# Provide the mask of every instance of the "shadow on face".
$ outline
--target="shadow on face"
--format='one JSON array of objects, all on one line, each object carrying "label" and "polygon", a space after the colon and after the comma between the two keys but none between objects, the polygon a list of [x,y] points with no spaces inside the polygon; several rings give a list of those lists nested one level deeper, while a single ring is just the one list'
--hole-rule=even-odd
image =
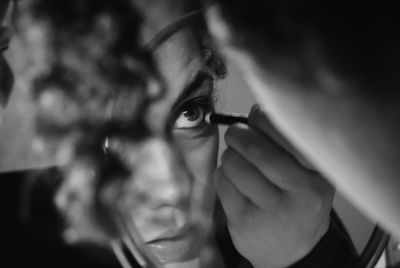
[{"label": "shadow on face", "polygon": [[[135,209],[125,209],[130,212],[132,220],[138,228],[143,238],[157,258],[163,262],[168,263],[185,261],[199,257],[202,247],[209,232],[214,203],[214,191],[211,184],[212,174],[216,166],[218,145],[218,132],[216,127],[208,125],[204,120],[204,115],[214,109],[214,79],[205,64],[199,47],[192,33],[184,30],[176,34],[154,52],[155,61],[167,89],[164,97],[151,104],[146,118],[156,133],[166,136],[168,140],[158,139],[150,139],[142,145],[141,149],[126,150],[126,152],[142,152],[138,158],[143,157],[143,162],[139,161],[134,157],[136,162],[129,165],[137,167],[130,186],[133,194],[127,195],[137,200],[126,202],[130,204],[139,204],[137,198],[141,199],[141,203]],[[126,149],[126,146],[118,146]]]}]

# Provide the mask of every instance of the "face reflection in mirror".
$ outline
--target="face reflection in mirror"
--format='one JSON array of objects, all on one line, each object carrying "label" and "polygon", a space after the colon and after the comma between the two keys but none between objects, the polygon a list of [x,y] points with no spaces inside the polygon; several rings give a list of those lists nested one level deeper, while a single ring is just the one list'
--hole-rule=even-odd
[{"label": "face reflection in mirror", "polygon": [[173,140],[151,139],[139,148],[132,149],[144,156],[142,161],[135,160],[136,171],[131,187],[131,203],[142,203],[131,210],[131,217],[143,239],[157,259],[168,267],[175,267],[175,263],[194,262],[201,262],[202,252],[209,236],[215,197],[212,181],[212,174],[216,167],[218,147],[218,128],[207,124],[204,120],[205,114],[214,110],[214,77],[206,66],[199,46],[193,34],[185,30],[181,30],[154,51],[155,61],[167,89],[166,96],[150,105],[148,115],[153,126],[157,130],[162,131]]}]

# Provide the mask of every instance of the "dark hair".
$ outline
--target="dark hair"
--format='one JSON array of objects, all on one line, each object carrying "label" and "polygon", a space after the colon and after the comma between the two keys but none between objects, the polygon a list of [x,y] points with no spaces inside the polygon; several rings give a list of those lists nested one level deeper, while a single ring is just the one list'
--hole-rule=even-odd
[{"label": "dark hair", "polygon": [[[19,14],[16,24],[21,43],[25,49],[23,55],[19,55],[23,61],[20,79],[27,85],[33,96],[35,110],[36,140],[40,140],[47,150],[67,148],[71,153],[66,161],[75,161],[96,171],[96,180],[94,204],[84,220],[93,221],[107,232],[116,232],[109,216],[105,218],[106,208],[101,201],[99,195],[103,185],[116,178],[124,179],[128,177],[128,170],[117,156],[109,151],[106,155],[104,143],[107,138],[118,137],[138,142],[152,135],[148,125],[143,118],[149,103],[163,92],[157,85],[157,75],[149,52],[140,45],[138,36],[141,23],[140,16],[130,0],[25,0],[20,5]],[[68,166],[62,173],[67,179],[69,170]]]},{"label": "dark hair", "polygon": [[[72,133],[80,132],[86,136],[90,133],[108,132],[105,130],[99,131],[100,128],[112,125],[106,107],[109,107],[123,95],[126,102],[131,101],[125,108],[129,110],[124,112],[124,122],[131,122],[139,120],[149,100],[149,82],[156,73],[153,67],[150,55],[138,42],[138,35],[141,19],[130,0],[64,0],[55,2],[51,0],[28,0],[21,3],[18,30],[26,46],[27,61],[22,79],[26,79],[36,100],[38,109],[38,130],[40,134],[59,139]],[[118,115],[114,114],[112,120],[119,120]],[[35,34],[29,33],[35,30]]]},{"label": "dark hair", "polygon": [[225,60],[211,36],[207,29],[206,22],[205,24],[204,18],[201,17],[194,22],[193,29],[201,49],[203,58],[206,64],[209,69],[217,79],[221,79],[225,78],[227,74],[227,70]]},{"label": "dark hair", "polygon": [[400,82],[398,74],[400,63],[400,18],[398,14],[399,9],[394,2],[386,1],[375,3],[363,1],[323,1],[309,0],[305,1],[287,0],[272,1],[214,0],[221,8],[223,16],[231,26],[235,45],[251,50],[263,51],[260,60],[266,68],[281,75],[288,71],[287,65],[293,64],[302,73],[297,75],[299,80],[311,80],[310,74],[314,72],[316,58],[321,63],[340,78],[352,84],[358,90],[374,95],[382,95],[382,88],[386,87],[390,92],[395,93]]}]

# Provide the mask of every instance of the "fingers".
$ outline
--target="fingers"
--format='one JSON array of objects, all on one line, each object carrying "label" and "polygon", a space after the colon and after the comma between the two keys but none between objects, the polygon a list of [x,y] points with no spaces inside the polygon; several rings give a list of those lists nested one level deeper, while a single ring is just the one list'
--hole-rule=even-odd
[{"label": "fingers", "polygon": [[245,196],[255,205],[264,209],[268,208],[275,205],[281,194],[281,190],[279,189],[261,174],[259,170],[231,148],[228,148],[221,157],[222,166],[221,167],[225,175],[240,193]]},{"label": "fingers", "polygon": [[214,174],[214,183],[222,206],[226,214],[231,222],[235,222],[241,219],[251,205],[251,202],[244,196],[240,192],[234,185],[229,178],[225,175],[223,170],[219,167]]},{"label": "fingers", "polygon": [[303,167],[302,168],[295,158],[268,136],[260,133],[253,129],[238,125],[229,128],[225,134],[225,140],[228,146],[235,150],[237,152],[245,159],[258,169],[261,174],[277,187],[285,191],[297,190],[304,182],[304,178],[307,176],[306,171]]}]

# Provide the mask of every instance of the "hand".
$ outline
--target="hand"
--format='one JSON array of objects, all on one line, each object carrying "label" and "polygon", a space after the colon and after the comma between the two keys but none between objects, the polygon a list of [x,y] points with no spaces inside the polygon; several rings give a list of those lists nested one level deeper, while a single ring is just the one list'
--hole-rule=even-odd
[{"label": "hand", "polygon": [[[273,122],[298,150],[315,164],[318,168],[337,188],[349,200],[367,216],[377,221],[396,237],[400,238],[400,215],[398,211],[400,182],[399,178],[400,170],[400,97],[398,93],[399,83],[390,78],[398,70],[398,66],[383,55],[397,55],[398,51],[392,44],[397,36],[386,30],[397,24],[392,22],[398,18],[397,14],[388,15],[393,8],[386,6],[382,9],[366,5],[362,7],[364,20],[354,16],[350,9],[360,14],[360,5],[348,5],[345,10],[339,5],[323,5],[313,11],[305,4],[301,6],[309,11],[303,13],[296,1],[285,7],[273,4],[283,14],[301,14],[305,16],[278,16],[269,23],[256,18],[272,18],[265,12],[276,12],[260,1],[251,6],[245,1],[239,1],[233,5],[228,1],[216,1],[220,4],[207,11],[208,24],[212,34],[226,54],[229,61],[236,65],[247,82],[255,97]],[[346,22],[341,24],[333,24],[324,14],[335,14]],[[361,25],[363,34],[355,36],[347,30]],[[371,15],[376,18],[379,12],[385,12],[386,20],[371,20]],[[365,64],[365,59],[377,59],[373,65]],[[365,43],[375,43],[382,46],[365,46]],[[385,38],[376,33],[385,32]],[[254,10],[261,14],[255,17]],[[236,16],[239,9],[241,16]]]},{"label": "hand", "polygon": [[287,267],[308,254],[326,232],[329,226],[330,214],[334,193],[333,187],[316,172],[302,165],[294,150],[273,127],[265,115],[259,108],[255,106],[249,114],[250,127],[242,126],[231,126],[224,135],[228,147],[222,156],[221,165],[215,173],[215,185],[220,199],[227,216],[229,230],[237,250],[256,267]]}]

